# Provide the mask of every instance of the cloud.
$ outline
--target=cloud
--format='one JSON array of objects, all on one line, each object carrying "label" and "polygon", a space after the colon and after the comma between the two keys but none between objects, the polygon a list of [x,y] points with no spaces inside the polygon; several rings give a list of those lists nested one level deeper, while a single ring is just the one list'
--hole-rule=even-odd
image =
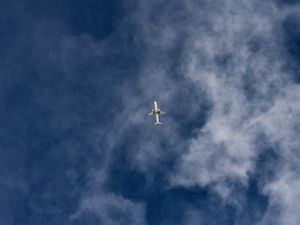
[{"label": "cloud", "polygon": [[[284,21],[292,14],[299,13],[299,7],[287,5],[283,8],[275,2],[243,1],[238,2],[232,1],[191,1],[180,2],[142,2],[139,6],[140,29],[143,39],[149,45],[145,50],[149,57],[145,62],[145,73],[141,73],[139,82],[141,86],[143,99],[151,99],[154,93],[159,92],[164,102],[170,99],[176,104],[174,89],[180,89],[169,68],[172,67],[172,52],[176,45],[181,45],[181,54],[173,56],[180,59],[175,71],[183,76],[185,80],[195,83],[197,88],[192,91],[202,93],[204,98],[211,107],[205,124],[196,128],[196,137],[187,139],[169,130],[165,134],[171,139],[175,138],[184,143],[173,151],[181,152],[174,171],[170,174],[170,181],[173,185],[210,187],[229,201],[234,196],[232,183],[238,183],[247,188],[249,178],[258,170],[256,163],[264,149],[260,142],[265,138],[279,157],[278,166],[273,168],[274,172],[282,175],[275,178],[265,177],[261,182],[260,192],[269,196],[270,210],[275,207],[280,208],[279,224],[296,224],[299,219],[296,212],[300,207],[295,201],[288,200],[298,196],[298,178],[297,174],[299,157],[298,149],[300,145],[298,140],[299,132],[299,85],[295,83],[293,76],[286,68],[290,59],[284,40]],[[144,138],[140,150],[144,155],[138,159],[144,167],[148,167],[147,156],[164,150],[157,144],[148,142]],[[201,99],[197,99],[190,104],[192,110],[201,104]],[[285,195],[292,197],[282,201]],[[146,150],[153,149],[154,153]],[[290,211],[284,209],[295,208]]]},{"label": "cloud", "polygon": [[75,221],[80,219],[85,213],[89,213],[93,212],[100,220],[102,224],[112,225],[127,224],[138,224],[142,225],[145,224],[145,209],[143,204],[138,203],[134,203],[121,197],[122,196],[117,196],[113,194],[107,193],[98,194],[100,193],[90,196],[85,197],[82,201],[79,209],[75,214],[70,217],[71,221]]},{"label": "cloud", "polygon": [[265,193],[271,196],[271,200],[269,204],[269,209],[265,216],[260,224],[285,224],[294,225],[299,224],[300,220],[298,212],[300,205],[298,200],[300,196],[299,187],[300,189],[300,182],[299,175],[291,169],[283,169],[280,173],[275,181],[266,185],[264,189]]},{"label": "cloud", "polygon": [[[60,52],[52,52],[46,59],[57,61],[71,80],[73,73],[83,71],[93,75],[86,81],[89,87],[105,90],[107,84],[113,81],[111,74],[120,74],[116,78],[118,85],[107,93],[103,92],[105,99],[110,99],[109,95],[116,95],[115,102],[102,100],[101,108],[95,107],[90,116],[108,109],[116,103],[119,108],[102,118],[107,128],[96,119],[92,129],[97,133],[96,138],[84,137],[100,152],[104,151],[100,167],[89,165],[90,181],[89,188],[81,199],[79,209],[70,219],[76,221],[89,212],[105,224],[145,224],[146,206],[113,191],[105,191],[107,180],[111,179],[110,169],[123,160],[132,169],[142,171],[146,176],[146,185],[154,181],[155,173],[160,172],[167,178],[168,187],[181,186],[187,188],[195,186],[211,189],[220,195],[225,202],[236,202],[242,198],[234,193],[238,184],[247,189],[249,178],[258,170],[257,161],[264,149],[261,143],[264,137],[278,156],[278,166],[273,171],[281,176],[260,178],[260,192],[269,197],[269,208],[261,223],[269,224],[278,209],[278,224],[295,224],[299,219],[295,211],[300,207],[293,199],[298,197],[298,163],[299,130],[297,124],[299,116],[299,86],[292,81],[292,76],[283,69],[287,63],[287,56],[283,44],[283,35],[280,26],[286,17],[298,9],[287,7],[280,10],[276,4],[270,1],[262,3],[258,1],[196,1],[141,1],[132,16],[135,20],[136,31],[134,41],[142,45],[143,49],[134,75],[128,80],[122,78],[122,62],[116,70],[108,69],[113,66],[119,53],[128,53],[128,49],[119,52],[117,48],[112,50],[106,47],[118,39],[114,37],[98,42],[86,35],[65,37],[61,41]],[[152,119],[145,118],[155,98],[168,114],[162,121],[168,126],[154,127]],[[191,224],[205,218],[192,207],[184,213],[186,222]],[[64,128],[56,118],[52,126],[67,129],[73,129],[73,121],[68,122]],[[93,64],[94,60],[103,61],[108,54],[113,63]],[[85,65],[93,66],[90,71],[83,70]],[[58,105],[58,110],[64,107],[65,101]],[[80,110],[80,118],[86,118],[84,112]],[[101,79],[96,74],[97,70],[101,71]],[[76,99],[72,99],[72,106],[76,105]],[[44,91],[46,97],[52,93]],[[284,200],[286,193],[289,198]]]}]

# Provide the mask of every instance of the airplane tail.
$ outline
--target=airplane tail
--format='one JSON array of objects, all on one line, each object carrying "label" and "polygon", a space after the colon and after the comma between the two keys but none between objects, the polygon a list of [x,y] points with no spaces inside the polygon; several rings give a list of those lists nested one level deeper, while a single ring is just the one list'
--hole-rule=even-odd
[{"label": "airplane tail", "polygon": [[155,122],[155,125],[161,125],[163,123],[159,122]]}]

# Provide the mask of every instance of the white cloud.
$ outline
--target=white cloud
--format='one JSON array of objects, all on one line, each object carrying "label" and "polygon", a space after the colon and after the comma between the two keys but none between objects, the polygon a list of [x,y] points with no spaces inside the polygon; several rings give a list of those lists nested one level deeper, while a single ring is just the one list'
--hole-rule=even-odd
[{"label": "white cloud", "polygon": [[[273,169],[280,175],[273,180],[265,180],[260,191],[269,196],[270,202],[268,211],[261,223],[268,224],[275,210],[279,209],[278,223],[283,225],[296,224],[300,219],[296,212],[300,210],[300,206],[295,199],[299,198],[299,185],[300,179],[298,175],[300,155],[298,151],[300,144],[298,140],[299,130],[297,123],[300,115],[300,87],[292,83],[290,75],[283,71],[282,67],[287,63],[282,46],[281,24],[288,14],[297,12],[297,8],[280,8],[270,1],[261,2],[257,0],[247,1],[196,1],[190,0],[185,2],[177,1],[169,4],[156,1],[140,1],[137,13],[133,17],[137,18],[142,39],[146,43],[144,64],[135,84],[139,86],[133,91],[130,84],[125,84],[120,93],[123,93],[124,110],[114,122],[106,139],[108,151],[105,167],[101,173],[106,176],[106,168],[111,162],[112,150],[119,142],[132,126],[143,126],[143,132],[138,134],[129,152],[133,165],[146,172],[157,166],[165,158],[178,153],[182,155],[176,169],[170,177],[171,184],[189,187],[195,185],[211,187],[226,200],[230,199],[233,190],[228,180],[247,186],[249,174],[253,173],[256,166],[256,161],[262,150],[260,145],[257,141],[262,133],[268,138],[268,142],[273,145],[279,157],[279,166]],[[209,100],[212,107],[205,125],[197,130],[195,139],[186,140],[178,134],[178,128],[175,121],[167,117],[168,125],[159,131],[159,137],[153,137],[154,128],[147,126],[146,116],[151,105],[144,105],[158,96],[160,101],[166,104],[178,104],[174,98],[176,90],[181,88],[170,74],[169,51],[176,45],[182,36],[183,53],[178,67],[187,79],[197,85],[199,93],[205,93],[204,98]],[[109,215],[108,208],[114,208],[122,214],[129,215],[134,224],[143,224],[144,206],[130,201],[111,193],[105,194],[101,192],[94,196],[83,199],[79,215],[86,210],[93,211],[110,224],[118,224]],[[200,216],[192,209],[186,215],[186,220],[190,223]],[[162,145],[167,138],[173,152],[166,151]],[[198,99],[190,107],[197,108],[202,99]],[[184,146],[188,146],[183,154]],[[157,9],[161,10],[156,14]]]},{"label": "white cloud", "polygon": [[70,217],[71,220],[75,220],[79,218],[86,212],[92,212],[99,217],[103,224],[112,225],[128,224],[137,225],[141,225],[145,224],[145,209],[143,205],[138,203],[134,203],[128,200],[127,200],[120,196],[115,195],[111,193],[105,193],[99,194],[89,196],[85,197],[82,201],[79,210],[75,214]]},{"label": "white cloud", "polygon": [[[281,7],[270,1],[263,2],[254,0],[250,1],[189,1],[183,3],[179,1],[174,3],[169,7],[164,7],[161,14],[157,15],[154,22],[150,19],[153,11],[157,10],[157,5],[147,2],[141,4],[142,13],[141,28],[147,42],[153,49],[171,49],[176,41],[176,37],[185,36],[183,55],[180,67],[185,73],[185,77],[197,83],[200,92],[205,92],[212,105],[211,113],[205,125],[198,130],[197,137],[189,141],[189,147],[183,155],[177,169],[172,175],[170,179],[173,184],[187,186],[198,185],[203,186],[210,185],[226,199],[231,196],[231,188],[228,184],[228,179],[247,185],[249,174],[253,173],[256,165],[256,160],[262,150],[258,142],[259,136],[263,133],[276,150],[279,157],[279,166],[275,168],[281,176],[276,178],[271,184],[266,180],[264,185],[266,194],[270,196],[270,208],[280,207],[280,224],[297,224],[300,218],[296,212],[300,210],[300,206],[294,199],[298,197],[298,184],[300,180],[298,176],[290,175],[299,170],[299,128],[300,87],[292,83],[291,75],[281,69],[287,64],[286,54],[283,47],[282,23],[286,17],[292,13],[299,13],[299,7]],[[143,82],[149,84],[146,79],[142,78],[141,84],[147,90],[153,90],[154,84],[146,86]],[[172,92],[168,89],[159,92],[168,97],[172,97]],[[150,63],[159,65],[168,64],[168,62],[157,62],[154,58]],[[173,83],[166,75],[162,75],[158,78],[164,80]],[[182,6],[180,11],[172,10],[177,5]]]},{"label": "white cloud", "polygon": [[271,196],[269,205],[269,209],[260,224],[263,225],[270,224],[274,224],[274,219],[277,224],[281,224],[296,225],[300,223],[299,211],[300,207],[299,198],[300,200],[300,179],[299,175],[289,168],[290,169],[284,169],[278,174],[278,178],[273,182],[266,185],[264,190],[265,194],[267,194]]}]

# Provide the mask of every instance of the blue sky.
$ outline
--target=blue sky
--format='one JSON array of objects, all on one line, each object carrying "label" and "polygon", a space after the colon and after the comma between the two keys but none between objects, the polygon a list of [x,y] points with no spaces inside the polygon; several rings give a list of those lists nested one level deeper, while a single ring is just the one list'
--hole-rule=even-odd
[{"label": "blue sky", "polygon": [[[300,129],[300,2],[296,0],[239,1],[227,0],[187,0],[119,1],[115,0],[9,1],[3,0],[0,9],[0,99],[0,225],[171,225],[298,225],[300,221],[300,165],[299,141]],[[168,113],[162,120],[163,126],[153,126],[154,119],[146,116],[153,106],[153,100],[157,100],[162,110]]]}]

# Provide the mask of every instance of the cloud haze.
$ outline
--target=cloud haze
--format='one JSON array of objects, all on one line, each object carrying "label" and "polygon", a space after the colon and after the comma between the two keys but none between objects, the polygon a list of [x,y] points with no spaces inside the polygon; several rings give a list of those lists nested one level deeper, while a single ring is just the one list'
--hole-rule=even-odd
[{"label": "cloud haze", "polygon": [[[154,225],[165,224],[217,224],[298,225],[300,206],[299,146],[300,90],[299,85],[300,39],[299,6],[298,1],[219,0],[107,1],[62,1],[54,0],[50,6],[47,2],[7,3],[7,10],[0,9],[2,44],[0,48],[5,56],[0,64],[2,96],[0,142],[1,157],[0,210],[4,212],[0,224],[69,224],[105,224],[109,225],[122,224]],[[153,100],[157,100],[160,108],[168,114],[161,118],[163,126],[153,126],[154,118],[146,116],[151,109]]]},{"label": "cloud haze", "polygon": [[[278,156],[277,165],[271,170],[278,175],[274,177],[259,177],[260,192],[270,198],[269,209],[261,223],[266,224],[274,223],[274,216],[278,224],[299,224],[300,218],[296,212],[300,207],[296,200],[299,195],[298,182],[299,141],[297,137],[299,136],[298,122],[299,118],[299,86],[290,70],[286,69],[291,60],[285,46],[292,43],[286,43],[283,25],[292,16],[299,13],[299,5],[282,5],[277,2],[267,1],[263,3],[258,1],[218,1],[210,2],[182,1],[168,2],[141,2],[139,15],[142,35],[148,46],[149,61],[145,63],[145,68],[152,68],[145,74],[141,74],[140,83],[147,98],[152,97],[151,92],[159,92],[163,102],[167,99],[179,107],[175,93],[181,87],[176,81],[172,72],[181,74],[189,82],[194,82],[197,88],[192,91],[200,93],[210,107],[205,108],[209,113],[204,125],[194,128],[197,136],[189,139],[174,135],[167,130],[170,140],[175,139],[182,143],[188,143],[188,147],[180,144],[173,148],[174,153],[179,149],[183,151],[170,177],[171,184],[189,187],[196,185],[203,187],[210,187],[228,201],[235,201],[234,185],[239,184],[247,187],[250,177],[254,176],[259,169],[256,164],[266,149],[266,145],[261,142],[267,142],[267,148],[272,148]],[[159,152],[163,150],[152,141],[148,144],[147,139],[140,151],[148,153],[140,160],[149,159],[153,153],[147,152],[147,148]],[[192,101],[186,110],[194,111],[204,101],[198,98]],[[174,61],[173,57],[179,57],[175,72],[169,69]],[[173,54],[175,47],[179,42],[181,46],[179,55]],[[279,208],[279,213],[272,213],[274,208]],[[160,83],[165,84],[165,89],[160,87]],[[284,200],[286,195],[291,197]]]}]

